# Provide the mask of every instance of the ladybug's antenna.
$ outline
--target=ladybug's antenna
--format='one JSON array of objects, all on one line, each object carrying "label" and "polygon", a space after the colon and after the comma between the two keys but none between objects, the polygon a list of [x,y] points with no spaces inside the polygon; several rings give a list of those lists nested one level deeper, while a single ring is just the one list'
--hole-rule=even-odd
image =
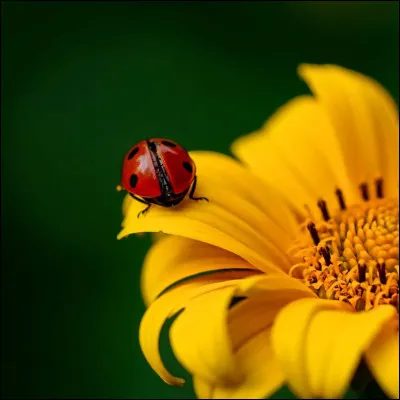
[{"label": "ladybug's antenna", "polygon": [[116,188],[117,191],[119,192],[125,190],[121,185],[117,185]]}]

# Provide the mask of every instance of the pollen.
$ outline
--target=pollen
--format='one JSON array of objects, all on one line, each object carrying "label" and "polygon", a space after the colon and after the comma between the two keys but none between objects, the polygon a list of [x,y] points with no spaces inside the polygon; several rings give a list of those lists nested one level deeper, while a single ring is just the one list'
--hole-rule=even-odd
[{"label": "pollen", "polygon": [[325,201],[321,200],[317,203],[321,214],[320,218],[310,218],[303,224],[300,235],[288,251],[293,264],[289,274],[293,277],[301,280],[322,299],[345,301],[350,304],[358,311],[369,310],[382,304],[390,304],[399,309],[399,229],[398,217],[399,211],[398,199],[391,199],[383,197],[383,182],[380,178],[376,183],[376,197],[371,200],[368,191],[368,186],[364,184],[360,185],[361,203],[347,207],[341,189],[336,190],[339,208],[330,214]]}]

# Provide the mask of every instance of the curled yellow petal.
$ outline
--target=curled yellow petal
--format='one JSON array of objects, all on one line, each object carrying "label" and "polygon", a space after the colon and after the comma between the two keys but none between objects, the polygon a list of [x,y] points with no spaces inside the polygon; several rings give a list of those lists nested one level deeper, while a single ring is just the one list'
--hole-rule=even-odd
[{"label": "curled yellow petal", "polygon": [[266,398],[276,391],[284,382],[284,373],[273,351],[271,343],[271,326],[276,316],[285,305],[303,297],[315,297],[315,295],[296,280],[280,276],[270,276],[261,280],[248,291],[248,298],[229,310],[228,317],[229,334],[237,363],[241,366],[243,373],[242,380],[232,385],[223,385],[220,381],[212,387],[212,398]]},{"label": "curled yellow petal", "polygon": [[[162,232],[186,237],[211,244],[236,254],[265,272],[278,272],[289,269],[290,263],[285,250],[290,243],[290,236],[287,232],[295,223],[294,217],[283,204],[279,204],[274,193],[263,190],[262,183],[257,187],[258,202],[253,201],[255,194],[237,187],[237,182],[249,180],[249,172],[231,158],[214,153],[192,154],[197,166],[198,175],[197,196],[206,196],[210,202],[195,201],[187,199],[180,205],[172,209],[155,206],[143,217],[136,218],[143,205],[132,199],[126,199],[124,204],[125,214],[122,230],[118,236],[120,238],[136,232]],[[226,168],[226,174],[218,173],[217,178],[213,178],[214,174],[222,167]],[[235,169],[236,174],[232,176],[231,171]],[[259,198],[262,193],[265,197]]]},{"label": "curled yellow petal", "polygon": [[249,276],[249,272],[236,271],[210,275],[208,276],[202,276],[194,279],[189,283],[180,284],[163,295],[152,303],[145,313],[141,321],[139,329],[139,340],[141,348],[146,359],[150,365],[167,384],[174,385],[180,385],[184,383],[183,379],[174,376],[170,374],[162,362],[159,351],[159,340],[160,332],[165,321],[181,310],[191,298],[194,298],[200,294],[210,292],[217,289],[234,285],[245,277]]},{"label": "curled yellow petal", "polygon": [[[213,397],[257,397],[274,392],[283,379],[269,345],[269,335],[261,333],[268,329],[279,310],[288,303],[302,297],[314,297],[314,294],[297,281],[284,275],[261,276],[248,278],[231,287],[207,293],[187,303],[184,312],[177,317],[170,330],[171,345],[177,358],[187,370],[202,382],[201,392],[204,388],[204,381],[213,386]],[[228,307],[234,295],[247,297],[232,308]],[[259,358],[259,352],[270,358],[261,365],[263,357]],[[254,364],[255,360],[260,360],[260,364]]]},{"label": "curled yellow petal", "polygon": [[225,288],[211,292],[192,300],[182,314],[178,316],[171,326],[170,335],[171,345],[177,358],[190,373],[196,375],[209,382],[234,382],[240,379],[241,373],[241,366],[237,364],[232,349],[228,334],[227,319],[227,311],[236,290],[234,286]]},{"label": "curled yellow petal", "polygon": [[[316,96],[318,102],[324,109],[334,129],[342,150],[349,177],[356,187],[365,181],[373,187],[375,178],[385,178],[385,195],[394,196],[398,194],[399,133],[398,110],[392,98],[384,88],[373,80],[359,73],[334,65],[310,65],[306,64],[299,67],[299,74],[307,83]],[[375,194],[371,187],[370,196],[375,198]]]},{"label": "curled yellow petal", "polygon": [[381,331],[374,339],[366,352],[366,360],[369,368],[379,385],[389,398],[395,399],[399,399],[399,338],[398,321],[393,321],[393,320],[383,326]]},{"label": "curled yellow petal", "polygon": [[256,269],[252,265],[236,255],[214,246],[180,236],[167,235],[153,244],[146,256],[143,267],[141,279],[141,289],[146,305],[151,302],[164,290],[171,285],[183,279],[202,273],[220,270],[235,269]]}]

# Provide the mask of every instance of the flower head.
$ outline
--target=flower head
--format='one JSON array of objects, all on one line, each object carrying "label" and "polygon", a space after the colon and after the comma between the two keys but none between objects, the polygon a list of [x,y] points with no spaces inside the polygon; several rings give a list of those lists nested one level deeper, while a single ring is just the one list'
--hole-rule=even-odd
[{"label": "flower head", "polygon": [[361,74],[332,65],[302,65],[298,71],[315,94],[297,97],[284,106],[258,131],[238,139],[231,148],[240,161],[221,154],[209,152],[191,152],[198,171],[197,193],[209,199],[209,203],[188,202],[175,209],[156,207],[143,218],[136,218],[141,205],[127,196],[124,202],[124,223],[119,238],[139,232],[162,232],[168,234],[154,243],[145,260],[142,277],[142,292],[148,308],[141,322],[140,343],[145,356],[156,372],[169,384],[182,384],[183,380],[170,374],[161,360],[158,345],[160,331],[166,319],[181,311],[171,326],[170,341],[176,357],[192,375],[197,395],[202,398],[261,398],[269,395],[286,382],[295,394],[303,398],[333,398],[343,396],[362,358],[386,394],[394,398],[399,397],[398,266],[398,112],[392,99],[380,85]]}]

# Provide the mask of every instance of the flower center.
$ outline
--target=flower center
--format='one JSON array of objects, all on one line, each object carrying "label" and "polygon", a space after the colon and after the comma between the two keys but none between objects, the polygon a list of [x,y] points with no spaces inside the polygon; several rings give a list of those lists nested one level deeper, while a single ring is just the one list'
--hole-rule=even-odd
[{"label": "flower center", "polygon": [[364,201],[360,204],[347,207],[341,190],[337,189],[336,194],[340,208],[331,215],[324,200],[318,202],[322,218],[318,220],[308,219],[302,228],[301,234],[288,252],[294,264],[289,273],[292,277],[300,279],[321,298],[349,302],[357,311],[369,310],[382,304],[393,304],[398,310],[399,304],[398,290],[399,282],[399,227],[398,220],[399,208],[397,199],[383,198],[383,180],[376,180],[376,199],[370,201],[367,184],[360,185],[361,194]]}]

